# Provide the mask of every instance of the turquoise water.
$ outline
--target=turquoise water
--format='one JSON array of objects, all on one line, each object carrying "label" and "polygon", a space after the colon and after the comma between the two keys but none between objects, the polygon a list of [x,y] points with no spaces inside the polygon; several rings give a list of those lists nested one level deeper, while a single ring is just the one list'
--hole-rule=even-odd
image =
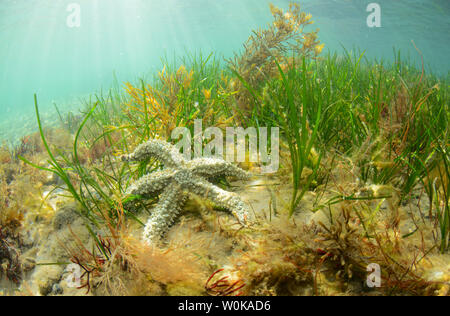
[{"label": "turquoise water", "polygon": [[[238,51],[253,29],[264,26],[272,20],[267,3],[271,2],[285,9],[290,1],[278,0],[42,0],[0,0],[0,139],[19,137],[34,127],[33,94],[37,92],[43,111],[51,109],[53,101],[63,107],[70,107],[75,110],[79,103],[78,99],[111,86],[115,74],[119,82],[133,80],[140,76],[153,73],[162,68],[160,58],[164,55],[171,56],[183,56],[188,52],[217,53],[229,58],[234,51]],[[366,8],[371,1],[353,0],[305,0],[300,2],[304,10],[311,13],[316,22],[314,26],[320,28],[319,37],[329,51],[357,48],[365,50],[368,57],[392,59],[394,46],[419,64],[420,58],[412,44],[411,39],[423,53],[427,69],[441,75],[446,75],[450,68],[450,0],[378,0],[381,10],[381,28],[368,28],[366,22],[367,15]],[[80,27],[69,27],[66,22],[69,15],[67,8],[72,2],[80,6]]]}]

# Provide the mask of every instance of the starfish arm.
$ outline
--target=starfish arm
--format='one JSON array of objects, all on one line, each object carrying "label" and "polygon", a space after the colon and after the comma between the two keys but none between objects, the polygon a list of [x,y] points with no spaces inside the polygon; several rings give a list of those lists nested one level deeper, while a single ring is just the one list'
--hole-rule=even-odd
[{"label": "starfish arm", "polygon": [[134,152],[128,155],[121,156],[123,161],[140,161],[144,160],[148,158],[155,157],[163,163],[168,167],[174,167],[182,165],[186,162],[184,158],[176,148],[176,147],[164,141],[160,140],[150,140],[146,142],[141,144],[136,148]]},{"label": "starfish arm", "polygon": [[207,198],[218,206],[226,208],[233,214],[242,225],[246,225],[249,214],[248,211],[248,207],[240,198],[237,194],[223,190],[207,181],[200,178],[200,177],[195,176],[188,182],[184,183],[185,189],[198,195]]},{"label": "starfish arm", "polygon": [[127,194],[140,195],[159,194],[170,184],[173,179],[173,176],[175,172],[173,169],[165,169],[164,171],[154,172],[146,175],[140,178],[131,185],[127,190]]},{"label": "starfish arm", "polygon": [[179,213],[186,200],[186,191],[191,192],[200,196],[207,198],[219,206],[229,209],[242,225],[247,225],[248,207],[237,194],[223,190],[209,182],[206,179],[223,175],[236,177],[242,179],[248,178],[248,173],[232,164],[223,160],[214,158],[200,158],[190,161],[185,160],[176,147],[169,143],[159,140],[151,140],[139,145],[132,154],[121,157],[126,161],[138,161],[153,157],[165,165],[165,170],[151,173],[142,177],[133,183],[127,190],[127,194],[141,195],[160,194],[160,198],[145,226],[143,237],[144,241],[150,244],[157,242],[167,230]]},{"label": "starfish arm", "polygon": [[206,177],[217,177],[222,175],[227,176],[232,176],[244,180],[249,177],[249,173],[245,171],[231,163],[221,159],[213,158],[197,158],[187,163],[187,167],[195,174]]},{"label": "starfish arm", "polygon": [[178,185],[171,186],[164,190],[157,205],[153,210],[151,216],[148,220],[145,226],[143,236],[143,240],[150,245],[158,242],[174,221],[180,212],[186,200],[186,197]]}]

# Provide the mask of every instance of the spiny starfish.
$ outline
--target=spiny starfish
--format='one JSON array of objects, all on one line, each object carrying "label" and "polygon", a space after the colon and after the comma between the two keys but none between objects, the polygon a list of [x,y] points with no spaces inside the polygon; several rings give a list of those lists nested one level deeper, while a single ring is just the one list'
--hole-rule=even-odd
[{"label": "spiny starfish", "polygon": [[165,169],[142,176],[128,188],[127,194],[138,195],[160,194],[159,200],[145,226],[143,239],[150,244],[159,240],[178,215],[187,199],[188,193],[207,198],[218,206],[223,207],[231,211],[232,213],[242,225],[246,224],[248,213],[248,207],[237,194],[223,190],[206,180],[220,176],[232,176],[242,179],[248,178],[248,173],[232,164],[221,159],[213,158],[198,158],[191,160],[186,160],[175,146],[161,140],[150,140],[138,146],[132,154],[121,157],[123,161],[141,161],[151,157],[155,157],[164,164]]}]

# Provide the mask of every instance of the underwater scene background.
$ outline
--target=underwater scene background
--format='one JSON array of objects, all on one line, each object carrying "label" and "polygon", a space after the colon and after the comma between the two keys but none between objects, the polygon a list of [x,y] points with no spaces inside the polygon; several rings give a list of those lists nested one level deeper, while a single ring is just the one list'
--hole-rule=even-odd
[{"label": "underwater scene background", "polygon": [[[131,81],[136,78],[154,73],[162,68],[161,57],[166,56],[171,60],[189,53],[201,52],[207,56],[211,51],[228,58],[241,49],[251,30],[265,26],[271,19],[267,0],[189,0],[115,0],[105,1],[99,0],[61,1],[43,0],[3,0],[0,4],[0,140],[16,140],[37,125],[30,117],[33,113],[33,94],[38,93],[43,112],[53,110],[53,102],[63,109],[76,110],[79,98],[111,87],[115,77],[118,82]],[[342,47],[364,51],[366,57],[393,61],[395,47],[420,67],[420,58],[410,40],[422,51],[427,71],[447,76],[450,64],[450,18],[450,3],[444,0],[376,1],[382,8],[382,28],[368,28],[366,22],[368,0],[306,0],[302,2],[303,11],[311,13],[315,21],[313,28],[320,28],[319,37],[325,45],[324,51],[342,51]],[[81,4],[81,27],[68,27],[66,21],[71,12],[66,10],[70,3]],[[290,2],[286,0],[274,0],[274,5],[285,6]]]},{"label": "underwater scene background", "polygon": [[[450,19],[450,2],[442,0],[419,1],[307,0],[303,1],[229,0],[0,0],[0,295],[47,296],[143,295],[148,296],[450,296],[450,290]],[[180,310],[197,308],[186,301],[169,307]]]}]

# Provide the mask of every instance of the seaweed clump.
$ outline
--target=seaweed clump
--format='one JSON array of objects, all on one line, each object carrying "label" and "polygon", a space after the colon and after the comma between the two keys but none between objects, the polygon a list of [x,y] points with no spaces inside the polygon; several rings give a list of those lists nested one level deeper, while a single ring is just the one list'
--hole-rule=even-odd
[{"label": "seaweed clump", "polygon": [[[232,278],[231,282],[240,280],[246,285],[241,291],[247,295],[289,295],[433,295],[444,284],[428,281],[425,277],[425,270],[422,262],[429,252],[425,249],[414,250],[396,234],[372,231],[373,236],[367,238],[363,223],[349,207],[343,207],[332,223],[313,222],[298,225],[291,221],[280,218],[272,219],[272,223],[266,223],[260,231],[261,235],[251,237],[252,249],[235,258],[231,267],[228,268],[228,274]],[[371,264],[379,265],[381,273],[381,287],[368,287],[366,281],[369,274],[367,268]]]},{"label": "seaweed clump", "polygon": [[16,241],[18,240],[18,236],[9,236],[8,232],[0,227],[0,279],[4,276],[10,281],[16,283],[14,284],[19,284],[21,280],[22,270],[21,263],[19,259],[20,255],[19,251],[17,249]]},{"label": "seaweed clump", "polygon": [[87,248],[79,238],[74,234],[75,245],[65,247],[72,263],[80,268],[81,274],[75,277],[71,276],[67,280],[78,282],[77,290],[84,289],[86,294],[101,295],[195,295],[205,294],[201,286],[202,280],[206,277],[202,272],[203,266],[197,257],[184,245],[170,244],[167,249],[150,246],[144,242],[131,236],[129,224],[125,219],[123,209],[119,208],[117,212],[118,222],[114,224],[107,224],[107,231],[93,235],[95,242],[95,247],[92,251]]},{"label": "seaweed clump", "polygon": [[[236,99],[238,107],[246,114],[249,114],[254,96],[252,96],[251,90],[259,87],[267,81],[267,79],[275,77],[279,72],[277,65],[278,61],[285,60],[289,53],[298,58],[306,58],[317,57],[322,51],[324,44],[321,44],[317,37],[318,30],[310,32],[305,32],[303,28],[314,23],[311,19],[311,14],[307,14],[301,11],[300,5],[296,3],[290,3],[289,9],[285,12],[281,9],[271,4],[270,8],[274,19],[273,23],[263,30],[261,29],[255,31],[249,38],[244,46],[244,52],[239,56],[235,56],[234,60],[230,60],[230,65],[233,72],[238,75],[239,80],[233,80],[233,88],[237,90]],[[293,56],[280,66],[285,69],[292,67],[295,61]]]},{"label": "seaweed clump", "polygon": [[[125,89],[129,97],[123,109],[123,113],[136,128],[132,132],[137,132],[140,138],[148,139],[153,136],[169,139],[174,129],[181,126],[191,127],[195,119],[201,119],[205,125],[223,127],[228,126],[232,119],[222,113],[218,112],[215,108],[226,107],[226,99],[229,95],[221,85],[227,86],[223,81],[227,80],[220,70],[221,80],[213,77],[219,76],[219,69],[214,66],[208,65],[209,56],[206,61],[200,60],[199,65],[187,68],[183,64],[176,70],[171,70],[164,66],[163,70],[159,72],[156,83],[146,84],[142,79],[138,86],[127,82]],[[143,134],[141,128],[142,124],[149,127],[143,129]],[[215,94],[213,90],[214,86],[217,90]],[[209,78],[204,78],[206,74]]]}]

